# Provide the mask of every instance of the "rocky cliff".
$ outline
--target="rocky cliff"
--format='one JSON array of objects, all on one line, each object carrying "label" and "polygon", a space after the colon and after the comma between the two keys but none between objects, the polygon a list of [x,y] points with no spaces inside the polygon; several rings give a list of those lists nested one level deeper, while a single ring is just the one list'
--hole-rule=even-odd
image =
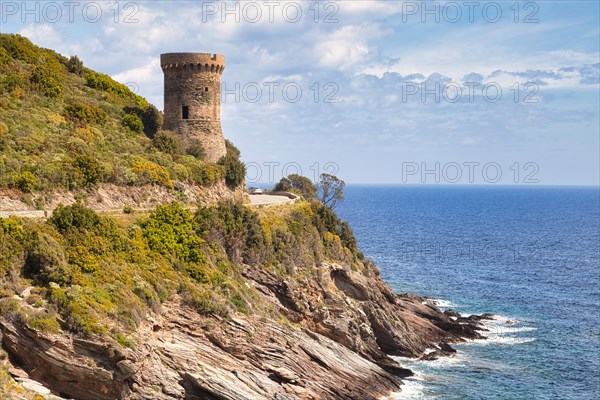
[{"label": "rocky cliff", "polygon": [[452,319],[420,297],[394,294],[376,274],[373,266],[369,266],[369,275],[325,262],[319,266],[319,280],[286,280],[264,269],[248,267],[244,272],[247,284],[254,286],[262,296],[277,307],[287,319],[276,320],[260,316],[238,316],[227,318],[202,316],[186,306],[176,294],[163,304],[160,313],[149,314],[131,338],[134,343],[129,349],[113,341],[99,338],[83,338],[69,334],[45,334],[18,323],[1,321],[1,344],[13,363],[35,380],[43,383],[57,395],[80,400],[137,399],[379,399],[402,390],[401,378],[412,374],[390,358],[386,354],[420,357],[427,348],[441,348],[440,353],[451,351],[447,343],[478,337],[476,319]]}]

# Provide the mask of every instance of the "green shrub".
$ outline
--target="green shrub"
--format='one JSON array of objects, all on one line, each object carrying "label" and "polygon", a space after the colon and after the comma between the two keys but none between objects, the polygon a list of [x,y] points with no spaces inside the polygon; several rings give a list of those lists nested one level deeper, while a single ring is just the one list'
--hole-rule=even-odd
[{"label": "green shrub", "polygon": [[174,202],[167,205],[160,206],[145,220],[141,224],[144,236],[147,241],[149,248],[163,255],[173,255],[184,261],[193,262],[202,264],[206,263],[206,259],[201,249],[203,242],[194,230],[193,219],[190,211],[184,209],[178,202]]},{"label": "green shrub", "polygon": [[348,223],[341,220],[331,208],[317,201],[313,201],[310,203],[314,212],[313,215],[313,222],[323,237],[328,233],[333,234],[341,240],[341,245],[351,251],[352,254],[360,259],[356,239]]},{"label": "green shrub", "polygon": [[239,160],[241,154],[238,148],[233,145],[229,140],[226,140],[226,147],[227,151],[225,156],[221,158],[218,162],[219,165],[223,166],[225,181],[228,186],[232,188],[238,187],[245,179],[246,169],[244,163]]},{"label": "green shrub", "polygon": [[186,149],[186,153],[193,156],[194,157],[199,160],[204,160],[206,153],[203,145],[201,141],[197,139],[192,139]]},{"label": "green shrub", "polygon": [[214,164],[203,164],[201,171],[201,184],[208,186],[213,185],[220,181],[224,178],[224,170],[223,166]]},{"label": "green shrub", "polygon": [[87,273],[93,273],[99,270],[99,264],[97,259],[94,255],[90,254],[90,252],[85,246],[81,245],[76,245],[70,249],[68,256],[69,263],[74,266],[78,267],[82,272]]},{"label": "green shrub", "polygon": [[169,171],[164,167],[148,161],[134,161],[131,165],[132,169],[138,176],[138,183],[149,183],[158,184],[166,187],[172,189],[173,187]]},{"label": "green shrub", "polygon": [[206,315],[215,315],[223,317],[228,317],[230,313],[226,301],[213,290],[203,290],[196,285],[186,282],[182,282],[178,291],[181,296],[184,303],[195,309],[198,313]]},{"label": "green shrub", "polygon": [[240,151],[230,140],[226,139],[225,142],[226,148],[226,152],[229,154],[233,155],[234,157],[239,159],[241,157],[241,153]]},{"label": "green shrub", "polygon": [[247,302],[242,295],[238,293],[234,293],[230,298],[230,300],[239,312],[246,314],[248,313],[248,304]]},{"label": "green shrub", "polygon": [[118,343],[124,347],[130,348],[134,348],[134,342],[128,338],[123,333],[119,332],[115,333],[115,338]]},{"label": "green shrub", "polygon": [[132,106],[127,106],[123,108],[124,113],[134,115],[140,118],[143,126],[143,131],[146,136],[152,139],[157,132],[161,129],[163,122],[163,114],[153,105],[149,104],[145,109],[139,106],[131,107]]},{"label": "green shrub", "polygon": [[29,327],[43,333],[58,334],[61,330],[60,324],[58,322],[55,315],[44,313],[38,313],[28,318],[26,322]]},{"label": "green shrub", "polygon": [[12,58],[8,52],[2,47],[0,47],[0,65],[7,64],[12,61]]},{"label": "green shrub", "polygon": [[37,179],[33,173],[29,171],[25,171],[20,174],[13,177],[13,186],[25,193],[30,193],[35,190],[38,184]]},{"label": "green shrub", "polygon": [[117,82],[112,79],[109,75],[95,72],[96,71],[86,70],[85,73],[85,78],[86,80],[85,85],[92,88],[107,92],[113,93],[122,96],[129,96],[130,92],[129,88],[125,85]]},{"label": "green shrub", "polygon": [[196,231],[205,238],[216,242],[224,248],[232,262],[238,263],[242,261],[250,263],[257,262],[259,257],[263,254],[265,243],[261,225],[256,213],[237,202],[227,201],[220,202],[214,207],[202,207],[197,210],[195,217]]},{"label": "green shrub", "polygon": [[13,298],[4,298],[0,300],[0,316],[10,320],[19,314],[20,307],[19,301]]},{"label": "green shrub", "polygon": [[81,333],[85,335],[90,335],[102,333],[106,331],[106,327],[100,324],[97,318],[92,311],[83,300],[82,296],[78,288],[63,289],[57,286],[51,288],[50,300],[58,307],[60,314],[66,322],[70,330],[77,333]]},{"label": "green shrub", "polygon": [[62,95],[63,91],[63,74],[61,65],[55,60],[51,58],[47,58],[44,63],[35,67],[34,68],[30,79],[36,88],[46,96],[53,98],[56,98]]},{"label": "green shrub", "polygon": [[71,230],[83,230],[81,229],[92,230],[97,229],[101,224],[101,220],[98,214],[94,211],[78,203],[68,206],[59,205],[54,211],[52,216],[49,221],[57,230],[63,234]]},{"label": "green shrub", "polygon": [[52,281],[59,282],[63,282],[67,281],[68,269],[67,263],[62,246],[54,239],[47,234],[36,232],[33,236],[31,243],[27,251],[24,271],[27,276],[34,278],[43,283]]},{"label": "green shrub", "polygon": [[17,34],[5,34],[0,36],[0,48],[4,48],[6,52],[13,58],[32,64],[37,62],[42,52],[41,49],[34,45],[26,38]]},{"label": "green shrub", "polygon": [[73,121],[77,126],[84,126],[89,123],[96,124],[103,124],[107,118],[107,113],[103,109],[89,104],[79,103],[71,103],[66,106],[62,115],[69,120]]},{"label": "green shrub", "polygon": [[[7,139],[8,133],[8,127],[4,122],[0,121],[0,151],[4,151],[8,146],[8,137]],[[0,165],[0,169],[4,169],[2,165]]]},{"label": "green shrub", "polygon": [[102,169],[100,163],[93,157],[86,155],[78,155],[73,159],[72,163],[75,173],[75,181],[78,187],[86,188],[94,185],[101,181]]},{"label": "green shrub", "polygon": [[12,216],[8,218],[0,218],[0,231],[9,235],[22,242],[25,238],[25,231],[22,225],[22,222],[20,218],[15,216]]},{"label": "green shrub", "polygon": [[124,114],[122,118],[121,123],[124,127],[126,127],[135,133],[142,133],[144,126],[142,121],[139,116],[132,114]]},{"label": "green shrub", "polygon": [[339,235],[343,245],[354,253],[356,253],[361,259],[365,257],[360,257],[360,253],[358,250],[357,242],[355,237],[347,221],[343,221],[340,225],[339,230]]},{"label": "green shrub", "polygon": [[169,154],[173,156],[181,154],[183,150],[183,147],[180,136],[173,132],[169,131],[159,131],[154,136],[152,140],[154,147],[163,152]]},{"label": "green shrub", "polygon": [[25,88],[25,80],[20,74],[10,71],[6,71],[8,72],[3,72],[0,76],[0,93],[4,92],[5,93],[9,93],[13,92],[16,88]]}]

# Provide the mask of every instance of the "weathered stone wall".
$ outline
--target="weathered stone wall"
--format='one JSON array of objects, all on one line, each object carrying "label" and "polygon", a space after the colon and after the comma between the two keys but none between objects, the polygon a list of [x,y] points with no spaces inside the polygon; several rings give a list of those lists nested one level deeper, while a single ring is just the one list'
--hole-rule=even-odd
[{"label": "weathered stone wall", "polygon": [[[206,153],[206,161],[215,162],[225,155],[226,151],[220,120],[221,75],[224,69],[225,60],[223,55],[213,55],[209,53],[168,53],[161,55],[161,64],[164,74],[164,129],[172,130],[181,134],[185,144],[189,144],[192,139],[197,139],[201,141]],[[184,119],[184,107],[187,107],[187,119]]]},{"label": "weathered stone wall", "polygon": [[181,120],[178,126],[178,131],[182,137],[184,144],[189,144],[192,139],[197,139],[201,141],[206,154],[205,160],[209,162],[216,162],[223,156],[226,154],[226,147],[220,121],[209,121],[198,119],[191,119],[187,120]]}]

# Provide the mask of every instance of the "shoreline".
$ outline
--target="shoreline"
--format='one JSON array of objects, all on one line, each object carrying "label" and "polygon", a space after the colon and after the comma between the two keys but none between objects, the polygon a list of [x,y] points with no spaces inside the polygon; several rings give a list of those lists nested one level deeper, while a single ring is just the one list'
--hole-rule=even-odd
[{"label": "shoreline", "polygon": [[475,323],[480,327],[476,330],[483,336],[475,339],[467,338],[451,343],[458,348],[451,347],[452,351],[445,351],[441,345],[426,349],[421,357],[414,358],[394,356],[390,357],[414,373],[411,377],[403,378],[401,391],[392,393],[389,399],[396,400],[431,398],[429,394],[422,393],[430,386],[440,379],[443,379],[445,370],[455,370],[457,365],[474,368],[475,361],[461,348],[465,346],[476,346],[491,345],[495,346],[510,345],[516,345],[535,341],[536,337],[517,337],[521,332],[534,332],[537,328],[526,325],[526,321],[511,317],[493,313],[475,314],[458,314],[452,307],[456,307],[456,304],[446,300],[430,297],[425,297],[423,303],[436,307],[445,314],[450,315],[453,320],[470,324]]}]

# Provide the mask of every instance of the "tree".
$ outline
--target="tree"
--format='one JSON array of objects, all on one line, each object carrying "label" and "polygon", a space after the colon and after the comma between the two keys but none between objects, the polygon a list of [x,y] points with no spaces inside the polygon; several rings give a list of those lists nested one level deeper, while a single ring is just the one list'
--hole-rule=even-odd
[{"label": "tree", "polygon": [[220,159],[217,163],[224,167],[225,177],[226,184],[231,188],[236,188],[245,180],[246,168],[244,163],[239,158],[241,154],[238,148],[233,145],[229,140],[226,140],[226,155]]},{"label": "tree", "polygon": [[75,55],[70,57],[67,63],[67,68],[70,73],[73,73],[79,76],[83,76],[84,70],[84,66],[82,61]]},{"label": "tree", "polygon": [[313,182],[309,178],[296,174],[292,174],[287,177],[282,178],[275,186],[272,191],[281,192],[285,192],[287,191],[296,193],[307,199],[313,199],[317,197],[317,188]]},{"label": "tree", "polygon": [[337,205],[340,202],[344,200],[344,195],[343,190],[345,186],[345,182],[333,175],[323,173],[320,176],[320,180],[318,184],[318,196],[322,203],[326,206],[333,210]]},{"label": "tree", "polygon": [[142,129],[145,135],[150,138],[153,139],[155,135],[159,132],[163,124],[163,115],[154,105],[150,104],[146,107],[142,107],[138,105],[134,107],[130,106],[127,106],[123,108],[124,113],[136,116],[140,119],[142,125]]},{"label": "tree", "polygon": [[228,154],[232,154],[234,157],[239,159],[241,157],[241,153],[240,151],[230,140],[226,139],[225,142],[226,147],[226,151]]},{"label": "tree", "polygon": [[226,184],[231,188],[235,188],[239,186],[243,181],[245,177],[246,171],[244,163],[239,160],[234,154],[228,152],[227,154],[218,161],[218,164],[224,167]]},{"label": "tree", "polygon": [[154,105],[150,104],[140,117],[142,120],[144,128],[143,127],[144,132],[149,138],[153,138],[156,133],[162,128],[163,122],[163,115]]}]

